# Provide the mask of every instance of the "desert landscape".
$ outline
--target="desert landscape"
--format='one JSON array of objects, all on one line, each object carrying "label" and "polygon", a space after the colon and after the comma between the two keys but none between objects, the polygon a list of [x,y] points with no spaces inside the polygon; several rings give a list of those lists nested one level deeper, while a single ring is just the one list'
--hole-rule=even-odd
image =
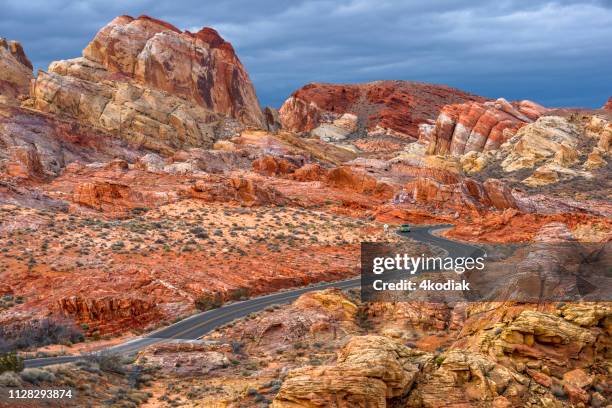
[{"label": "desert landscape", "polygon": [[[612,405],[612,302],[476,302],[453,305],[429,302],[370,303],[362,301],[358,288],[331,287],[359,276],[361,242],[404,242],[419,255],[437,248],[388,232],[399,226],[454,225],[439,234],[448,240],[479,245],[566,241],[605,245],[612,240],[612,97],[598,109],[545,107],[531,100],[492,99],[443,85],[395,80],[353,84],[309,83],[291,93],[281,107],[261,107],[250,77],[231,44],[210,27],[192,33],[150,16],[118,16],[100,29],[79,57],[56,61],[36,73],[18,39],[0,39],[0,406],[153,407],[268,407],[281,408],[356,407],[606,407]],[[294,300],[274,303],[224,322],[196,339],[176,336],[121,355],[103,351],[203,312],[298,288],[309,288]],[[75,398],[55,401],[7,400],[10,389],[71,388]],[[28,360],[72,356],[65,364],[28,365]]]}]

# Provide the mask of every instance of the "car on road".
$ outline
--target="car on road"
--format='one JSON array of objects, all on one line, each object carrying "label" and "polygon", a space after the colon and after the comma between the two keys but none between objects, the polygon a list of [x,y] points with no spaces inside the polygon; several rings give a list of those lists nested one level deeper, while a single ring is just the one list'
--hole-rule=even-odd
[{"label": "car on road", "polygon": [[406,224],[402,224],[398,229],[398,231],[402,233],[409,232],[411,231],[410,225]]}]

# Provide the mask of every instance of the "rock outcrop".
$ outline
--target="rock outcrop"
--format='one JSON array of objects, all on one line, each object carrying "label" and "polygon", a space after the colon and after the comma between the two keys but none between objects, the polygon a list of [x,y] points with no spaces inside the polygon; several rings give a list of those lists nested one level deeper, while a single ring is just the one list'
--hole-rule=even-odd
[{"label": "rock outcrop", "polygon": [[143,16],[136,19],[126,16],[115,19],[100,31],[83,52],[83,58],[55,62],[50,65],[49,72],[40,72],[32,88],[32,104],[36,109],[68,117],[103,129],[135,145],[166,153],[185,147],[210,147],[217,137],[235,134],[242,126],[265,127],[265,122],[252,85],[245,70],[229,44],[210,28],[204,28],[199,33],[182,32],[166,23]]},{"label": "rock outcrop", "polygon": [[607,102],[603,107],[604,110],[607,110],[612,111],[612,97],[610,97]]},{"label": "rock outcrop", "polygon": [[489,179],[482,183],[469,178],[461,179],[448,183],[427,177],[417,177],[416,179],[406,184],[403,190],[396,198],[397,203],[410,203],[425,204],[432,207],[454,208],[460,211],[472,210],[479,211],[486,209],[493,209],[502,210],[512,208],[517,208],[517,203],[509,187],[499,180],[495,179]]},{"label": "rock outcrop", "polygon": [[331,340],[348,333],[354,333],[358,331],[357,318],[358,307],[338,289],[330,289],[322,291],[303,294],[297,299],[288,311],[264,316],[255,320],[245,328],[238,335],[243,338],[253,339],[259,345],[266,345],[272,349],[279,347],[289,341],[293,342],[302,340],[315,339],[322,340],[326,339]]},{"label": "rock outcrop", "polygon": [[531,123],[544,113],[546,109],[532,101],[523,101],[515,103],[511,103],[502,98],[492,102],[470,102],[462,104],[445,106],[438,117],[433,128],[422,129],[421,138],[429,141],[428,154],[447,154],[459,156],[472,151],[485,151],[498,149],[503,143],[512,137],[516,131],[526,124]]},{"label": "rock outcrop", "polygon": [[15,105],[19,105],[19,100],[24,98],[28,95],[30,84],[32,77],[32,65],[25,53],[20,43],[15,41],[8,41],[4,38],[0,37],[0,103]]},{"label": "rock outcrop", "polygon": [[264,125],[263,116],[253,87],[247,73],[234,51],[232,45],[224,40],[214,29],[206,27],[196,33],[182,32],[168,23],[145,16],[141,16],[135,19],[129,16],[119,16],[101,30],[83,52],[83,57],[99,64],[111,73],[124,75],[134,79],[137,83],[175,95],[184,97],[211,111],[235,118],[246,124],[260,127]]},{"label": "rock outcrop", "polygon": [[[532,186],[538,186],[556,183],[577,177],[592,178],[591,171],[606,165],[612,139],[612,123],[595,116],[587,117],[582,120],[574,120],[558,116],[546,116],[520,130],[501,151],[504,156],[501,166],[506,172],[511,172],[526,169],[534,169],[532,175],[522,181],[526,184]],[[581,163],[581,157],[588,157]]]},{"label": "rock outcrop", "polygon": [[9,176],[30,177],[41,178],[58,176],[69,163],[78,161],[85,163],[108,161],[114,158],[120,158],[130,161],[136,160],[138,153],[133,149],[128,148],[125,144],[102,131],[73,121],[63,121],[48,115],[13,106],[0,107],[0,172]]},{"label": "rock outcrop", "polygon": [[[284,129],[299,132],[310,132],[334,140],[340,140],[351,133],[365,136],[369,134],[394,136],[403,139],[413,139],[418,137],[419,125],[435,120],[441,108],[446,105],[473,101],[484,102],[483,98],[446,86],[404,81],[377,81],[371,83],[347,85],[325,84],[309,84],[294,92],[285,102],[280,109],[280,119]],[[352,116],[342,116],[348,113]]]},{"label": "rock outcrop", "polygon": [[408,348],[385,336],[355,336],[339,351],[336,364],[331,366],[307,367],[291,371],[288,375],[273,402],[272,407],[276,408],[319,407],[339,407],[383,408],[387,406],[387,399],[405,396],[411,388],[422,367],[433,358],[432,354]]},{"label": "rock outcrop", "polygon": [[227,350],[218,350],[213,346],[208,345],[196,342],[190,343],[172,342],[150,346],[140,353],[139,357],[144,363],[157,365],[164,374],[178,374],[179,376],[194,375],[204,375],[214,370],[226,367],[230,365],[230,361],[223,351]]}]

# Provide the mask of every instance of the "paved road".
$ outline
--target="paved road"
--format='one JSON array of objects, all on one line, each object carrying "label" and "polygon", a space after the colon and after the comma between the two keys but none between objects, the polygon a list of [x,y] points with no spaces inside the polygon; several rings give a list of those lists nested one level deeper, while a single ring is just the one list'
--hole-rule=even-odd
[{"label": "paved road", "polygon": [[[233,320],[264,309],[270,305],[290,303],[306,292],[333,287],[343,289],[355,288],[360,286],[360,277],[346,280],[326,283],[276,293],[226,305],[216,309],[194,315],[169,326],[160,329],[146,335],[106,349],[97,353],[123,354],[125,355],[135,353],[149,345],[170,340],[195,340],[215,329]],[[470,245],[445,239],[432,234],[434,230],[449,227],[449,225],[439,225],[426,227],[414,227],[411,232],[402,235],[417,241],[434,245],[447,251],[449,257],[461,257],[472,256],[478,248]],[[69,362],[79,360],[82,356],[64,356],[58,357],[25,360],[25,367],[38,367]]]}]

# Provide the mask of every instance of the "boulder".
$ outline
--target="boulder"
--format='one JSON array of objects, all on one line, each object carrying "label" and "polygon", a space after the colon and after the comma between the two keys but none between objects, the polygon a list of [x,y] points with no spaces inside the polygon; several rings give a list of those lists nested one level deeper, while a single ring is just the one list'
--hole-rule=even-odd
[{"label": "boulder", "polygon": [[294,172],[297,167],[292,163],[286,159],[281,157],[266,155],[262,157],[253,161],[252,166],[253,170],[258,173],[265,175],[271,176],[275,176],[286,175]]},{"label": "boulder", "polygon": [[317,367],[307,367],[294,370],[288,374],[273,402],[272,407],[276,408],[319,407],[342,407],[383,408],[387,406],[387,399],[405,396],[412,386],[423,365],[432,359],[431,354],[411,349],[386,337],[370,335],[353,337],[338,353],[337,362],[333,365]]},{"label": "boulder", "polygon": [[43,167],[37,150],[35,145],[20,146],[14,146],[9,148],[10,160],[6,166],[6,173],[10,176],[24,178],[36,178],[40,179],[45,176]]}]

